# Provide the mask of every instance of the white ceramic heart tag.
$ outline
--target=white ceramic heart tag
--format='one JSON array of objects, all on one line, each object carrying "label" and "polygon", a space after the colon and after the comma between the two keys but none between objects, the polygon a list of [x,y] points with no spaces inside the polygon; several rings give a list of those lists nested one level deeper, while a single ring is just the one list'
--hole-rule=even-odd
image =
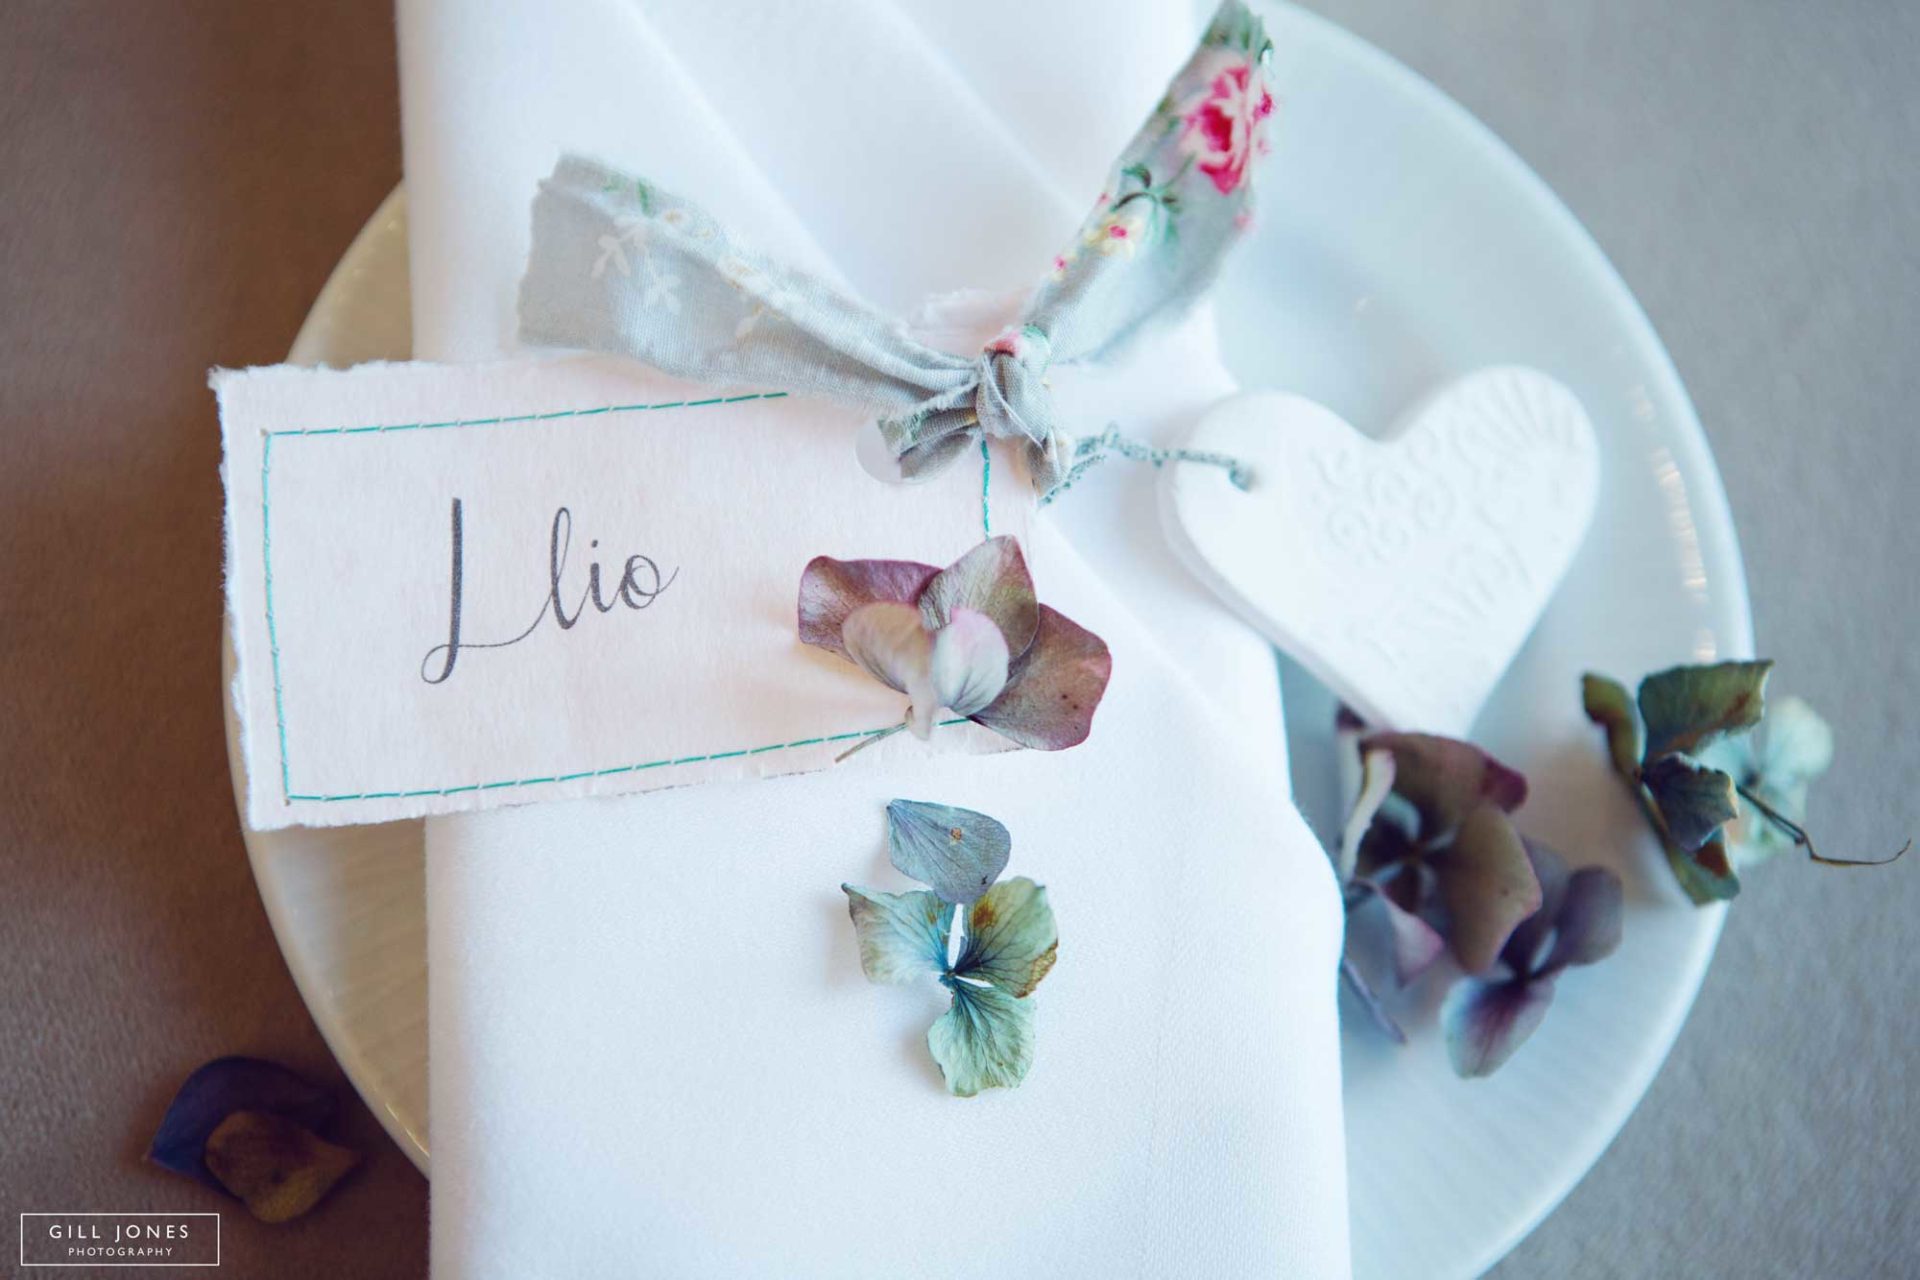
[{"label": "white ceramic heart tag", "polygon": [[1465,736],[1484,701],[1534,625],[1570,562],[1592,517],[1598,484],[1598,453],[1590,420],[1570,390],[1540,372],[1516,366],[1473,372],[1429,397],[1387,440],[1371,440],[1315,401],[1283,393],[1251,393],[1226,400],[1200,418],[1190,444],[1250,463],[1254,486],[1241,493],[1214,467],[1169,467],[1163,489],[1168,532],[1188,566],[1257,628],[1375,725]]}]

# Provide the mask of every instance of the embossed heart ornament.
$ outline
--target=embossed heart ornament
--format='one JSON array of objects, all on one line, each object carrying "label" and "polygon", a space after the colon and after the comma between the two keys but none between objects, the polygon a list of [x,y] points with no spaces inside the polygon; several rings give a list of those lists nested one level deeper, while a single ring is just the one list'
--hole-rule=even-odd
[{"label": "embossed heart ornament", "polygon": [[1169,535],[1189,567],[1258,629],[1374,724],[1465,737],[1482,704],[1534,626],[1580,543],[1594,510],[1600,473],[1592,424],[1571,391],[1542,373],[1521,367],[1495,367],[1469,374],[1427,399],[1385,440],[1369,439],[1315,401],[1284,393],[1249,393],[1223,402],[1200,418],[1190,444],[1250,463],[1254,476],[1250,491],[1238,491],[1215,468],[1169,468],[1162,493]]}]

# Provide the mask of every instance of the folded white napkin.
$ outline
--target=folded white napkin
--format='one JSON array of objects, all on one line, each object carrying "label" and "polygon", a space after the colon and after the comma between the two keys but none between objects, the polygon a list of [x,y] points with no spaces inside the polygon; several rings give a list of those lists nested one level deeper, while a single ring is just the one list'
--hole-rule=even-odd
[{"label": "folded white napkin", "polygon": [[[1117,674],[1088,745],[1057,755],[1024,752],[436,820],[427,827],[436,1274],[947,1275],[1343,1275],[1348,1251],[1333,978],[1341,915],[1325,860],[1286,801],[1277,699],[1268,652],[1185,580],[1160,540],[1149,471],[1116,461],[1064,498],[1031,546],[1042,596],[1107,639]],[[687,194],[763,245],[907,314],[939,290],[1017,288],[1051,260],[1200,29],[1164,3],[852,1],[807,4],[400,0],[400,24],[417,354],[476,359],[509,350],[532,189],[563,149],[594,154]],[[897,795],[968,805],[998,815],[1015,834],[1014,873],[1048,882],[1062,933],[1060,965],[1039,991],[1039,1055],[1023,1088],[964,1101],[945,1096],[921,1039],[939,994],[865,984],[838,882],[907,887],[884,863],[880,806]],[[1202,316],[1167,337],[1155,368],[1056,375],[1062,421],[1164,436],[1230,386]],[[927,328],[989,328],[992,304],[945,303]]]}]

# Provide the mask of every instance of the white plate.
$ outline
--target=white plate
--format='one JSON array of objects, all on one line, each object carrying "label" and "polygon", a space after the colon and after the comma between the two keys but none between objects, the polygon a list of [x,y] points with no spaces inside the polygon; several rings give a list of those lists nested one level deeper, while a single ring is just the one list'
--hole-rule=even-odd
[{"label": "white plate", "polygon": [[[1412,1045],[1396,1050],[1354,1019],[1344,1049],[1355,1271],[1360,1278],[1472,1276],[1490,1266],[1561,1200],[1617,1132],[1668,1051],[1709,962],[1724,912],[1687,906],[1611,775],[1577,706],[1577,673],[1591,667],[1629,678],[1673,662],[1749,655],[1752,637],[1742,567],[1719,478],[1682,385],[1642,312],[1594,243],[1538,178],[1457,104],[1368,45],[1311,15],[1285,7],[1271,21],[1282,104],[1260,227],[1222,286],[1219,308],[1228,360],[1247,384],[1300,390],[1369,430],[1383,427],[1426,389],[1479,365],[1521,361],[1554,373],[1582,398],[1601,434],[1605,472],[1596,524],[1563,589],[1482,719],[1477,736],[1528,772],[1536,787],[1522,824],[1580,861],[1608,861],[1628,880],[1626,943],[1604,966],[1567,975],[1546,1025],[1496,1078],[1470,1084],[1453,1078],[1431,1024],[1432,991],[1411,993]],[[403,1148],[426,1168],[426,999],[421,827],[412,822],[377,828],[247,834],[248,849],[269,915],[298,985],[345,1070]],[[409,353],[404,201],[397,191],[367,223],[318,299],[289,357],[296,362],[342,364]],[[1298,788],[1311,817],[1325,808],[1327,699],[1297,677],[1288,689]]]}]

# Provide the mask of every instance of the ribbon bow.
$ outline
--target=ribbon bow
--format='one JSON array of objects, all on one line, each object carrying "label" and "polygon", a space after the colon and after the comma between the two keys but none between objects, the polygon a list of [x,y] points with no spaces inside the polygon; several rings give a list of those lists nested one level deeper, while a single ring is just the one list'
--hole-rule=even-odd
[{"label": "ribbon bow", "polygon": [[1262,25],[1239,0],[1226,0],[1158,106],[1124,152],[1080,233],[1030,295],[1022,319],[974,356],[941,351],[913,339],[902,325],[816,277],[756,253],[696,205],[650,184],[573,155],[562,159],[535,198],[531,255],[520,296],[520,338],[529,344],[590,349],[632,356],[675,376],[708,383],[785,388],[872,410],[905,475],[925,475],[947,464],[981,435],[1021,444],[1034,487],[1047,496],[1085,468],[1090,450],[1062,439],[1045,377],[1051,364],[1099,360],[1155,321],[1175,317],[1205,293],[1230,246],[1251,222],[1253,161],[1265,151],[1264,124],[1273,108],[1262,74],[1269,45]]}]

